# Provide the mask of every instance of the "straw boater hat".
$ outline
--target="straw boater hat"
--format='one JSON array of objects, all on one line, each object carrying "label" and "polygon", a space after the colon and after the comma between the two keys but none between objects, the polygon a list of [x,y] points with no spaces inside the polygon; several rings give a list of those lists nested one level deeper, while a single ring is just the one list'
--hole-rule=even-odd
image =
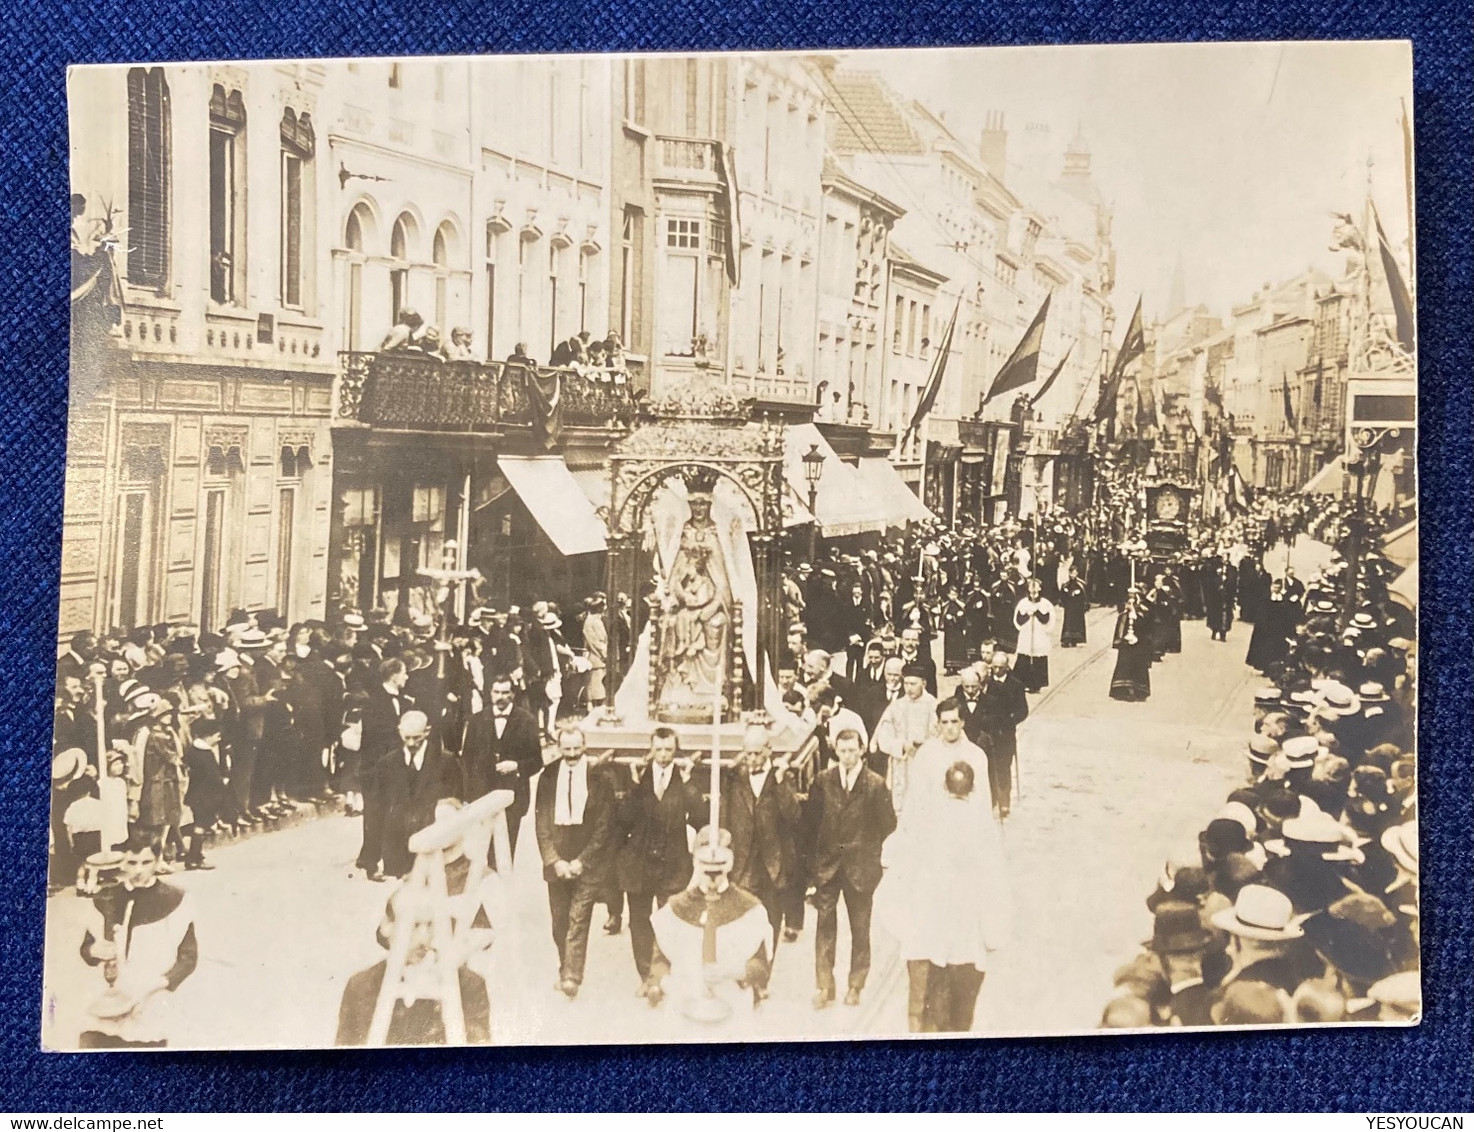
[{"label": "straw boater hat", "polygon": [[1363,705],[1389,702],[1390,698],[1387,694],[1384,687],[1380,682],[1369,681],[1359,686],[1358,697]]},{"label": "straw boater hat", "polygon": [[1389,828],[1382,834],[1381,845],[1402,867],[1414,876],[1418,875],[1419,867],[1418,824],[1415,820]]},{"label": "straw boater hat", "polygon": [[1296,736],[1287,739],[1280,745],[1280,753],[1285,757],[1289,769],[1307,769],[1313,766],[1315,758],[1320,750],[1319,742],[1312,736]]},{"label": "straw boater hat", "polygon": [[1249,760],[1261,773],[1267,768],[1270,758],[1280,751],[1280,746],[1276,741],[1262,734],[1255,734],[1249,742]]},{"label": "straw boater hat", "polygon": [[1264,942],[1286,942],[1301,938],[1304,934],[1300,919],[1295,916],[1290,898],[1278,890],[1264,885],[1248,884],[1240,889],[1233,906],[1219,910],[1210,918],[1214,926],[1233,935]]},{"label": "straw boater hat", "polygon": [[216,654],[214,663],[217,669],[224,671],[241,666],[241,661],[239,655],[234,649],[224,648]]},{"label": "straw boater hat", "polygon": [[51,776],[53,786],[64,786],[78,779],[85,772],[87,764],[87,756],[81,748],[69,748],[59,753],[53,760]]},{"label": "straw boater hat", "polygon": [[356,610],[350,610],[344,612],[341,619],[343,627],[356,632],[364,630],[367,626],[367,623],[362,615]]},{"label": "straw boater hat", "polygon": [[235,634],[234,646],[238,649],[245,650],[255,650],[267,648],[268,640],[266,633],[256,628],[246,628]]},{"label": "straw boater hat", "polygon": [[1355,693],[1350,688],[1340,684],[1334,684],[1326,687],[1321,693],[1321,702],[1318,710],[1321,715],[1333,714],[1338,717],[1352,716],[1360,713],[1361,704]]},{"label": "straw boater hat", "polygon": [[1351,625],[1363,631],[1372,630],[1377,629],[1377,623],[1375,619],[1371,614],[1364,612],[1359,612],[1352,617]]},{"label": "straw boater hat", "polygon": [[1390,975],[1372,984],[1366,995],[1378,1004],[1410,1019],[1418,1017],[1421,1007],[1420,975],[1415,969]]}]

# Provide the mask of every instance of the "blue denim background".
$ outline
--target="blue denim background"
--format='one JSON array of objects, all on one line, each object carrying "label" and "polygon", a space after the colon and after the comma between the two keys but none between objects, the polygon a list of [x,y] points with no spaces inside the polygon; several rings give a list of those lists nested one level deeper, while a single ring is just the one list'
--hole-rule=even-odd
[{"label": "blue denim background", "polygon": [[[48,1112],[249,1109],[725,1108],[822,1109],[1462,1109],[1474,1107],[1471,1091],[1471,717],[1471,384],[1471,223],[1474,219],[1474,117],[1471,113],[1471,4],[1324,0],[1035,0],[1029,4],[943,0],[759,3],[736,0],[647,0],[627,5],[569,0],[356,0],[265,3],[231,0],[177,7],[160,0],[12,4],[3,13],[5,82],[0,127],[0,265],[9,312],[0,326],[0,669],[6,677],[0,768],[6,879],[0,890],[0,1108]],[[1414,42],[1422,414],[1422,754],[1425,984],[1428,1009],[1421,1028],[1405,1030],[755,1047],[262,1054],[46,1055],[38,1051],[48,792],[46,787],[65,434],[67,322],[65,65],[80,62],[439,53],[777,48],[1268,38],[1411,38]]]}]

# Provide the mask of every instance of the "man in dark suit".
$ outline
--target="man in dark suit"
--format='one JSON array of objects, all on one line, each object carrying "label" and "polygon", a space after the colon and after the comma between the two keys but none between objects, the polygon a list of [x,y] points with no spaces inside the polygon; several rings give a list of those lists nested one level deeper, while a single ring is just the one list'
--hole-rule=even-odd
[{"label": "man in dark suit", "polygon": [[655,935],[651,923],[652,912],[690,884],[692,871],[688,828],[700,828],[704,823],[700,794],[683,776],[674,762],[679,753],[679,738],[671,728],[658,727],[652,732],[648,766],[623,802],[619,817],[620,844],[617,861],[619,885],[627,895],[633,958],[641,980],[640,993],[658,1002],[660,993],[651,983],[652,964],[656,955]]},{"label": "man in dark suit", "polygon": [[68,650],[61,655],[57,662],[55,678],[58,693],[62,687],[66,677],[75,677],[86,682],[90,664],[96,653],[96,639],[91,631],[81,630],[72,635]]},{"label": "man in dark suit", "polygon": [[980,703],[979,743],[987,756],[992,802],[1000,818],[1006,818],[1011,811],[1012,769],[1017,753],[1016,729],[1028,715],[1028,704],[1023,683],[1011,673],[1008,653],[1000,651],[994,654],[990,662],[989,677],[983,684],[979,699]]},{"label": "man in dark suit", "polygon": [[897,822],[891,795],[882,777],[863,765],[864,741],[859,732],[844,729],[833,742],[839,763],[820,774],[811,791],[809,820],[815,832],[812,857],[817,919],[816,962],[817,993],[813,1004],[820,1010],[834,1001],[839,899],[843,895],[849,920],[852,945],[845,1005],[858,1005],[870,965],[873,897],[882,877],[882,843],[895,830]]},{"label": "man in dark suit", "polygon": [[884,678],[884,652],[879,640],[871,640],[866,646],[862,665],[851,681],[852,686],[847,701],[848,706],[857,713],[865,724],[866,733],[872,735],[888,701]]},{"label": "man in dark suit", "polygon": [[983,710],[982,693],[982,678],[978,670],[970,666],[963,669],[960,676],[960,682],[956,698],[959,705],[965,735],[969,741],[982,748],[987,749],[983,733],[986,720]]},{"label": "man in dark suit", "polygon": [[722,827],[730,832],[734,858],[731,882],[758,897],[765,907],[774,933],[774,953],[782,925],[785,895],[801,880],[796,875],[796,835],[801,817],[800,803],[791,785],[784,781],[786,763],[773,761],[769,731],[761,725],[749,725],[744,732],[742,763],[723,788],[721,799]]},{"label": "man in dark suit", "polygon": [[405,713],[398,722],[399,743],[380,757],[378,774],[383,811],[382,854],[385,874],[401,877],[409,872],[415,860],[408,846],[411,836],[434,822],[436,803],[445,798],[460,798],[464,792],[458,760],[444,752],[438,739],[430,734],[430,724],[426,714],[416,709]]},{"label": "man in dark suit", "polygon": [[379,662],[377,670],[378,684],[369,694],[362,710],[362,731],[359,754],[360,777],[363,795],[363,841],[356,863],[372,881],[384,880],[383,870],[385,801],[380,781],[380,760],[400,745],[399,722],[402,715],[411,709],[413,702],[404,692],[408,670],[398,658],[389,658]]},{"label": "man in dark suit", "polygon": [[488,707],[472,716],[466,734],[463,753],[467,800],[473,800],[496,790],[511,790],[515,799],[505,812],[512,855],[515,860],[519,828],[529,806],[531,780],[544,766],[539,724],[529,711],[514,705],[515,693],[510,675],[502,674],[491,678]]},{"label": "man in dark suit", "polygon": [[559,953],[560,971],[556,988],[571,999],[576,996],[583,979],[592,908],[608,887],[614,860],[614,795],[607,777],[586,758],[586,739],[581,729],[568,727],[558,737],[559,760],[548,765],[539,779],[535,803],[535,826],[548,889],[553,937]]}]

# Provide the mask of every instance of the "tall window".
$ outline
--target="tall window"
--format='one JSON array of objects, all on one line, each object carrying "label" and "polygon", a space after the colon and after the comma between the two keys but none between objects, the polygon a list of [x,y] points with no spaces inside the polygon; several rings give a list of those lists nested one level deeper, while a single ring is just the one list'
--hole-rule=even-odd
[{"label": "tall window", "polygon": [[238,299],[244,256],[244,225],[241,206],[244,189],[244,138],[246,119],[243,99],[239,91],[226,92],[221,85],[215,84],[209,104],[210,244],[211,298],[217,303],[234,303]]},{"label": "tall window", "polygon": [[530,240],[524,237],[517,240],[516,319],[515,334],[518,342],[523,342],[526,333],[527,319],[526,301],[528,260]]},{"label": "tall window", "polygon": [[397,320],[399,312],[408,306],[409,294],[409,242],[414,222],[408,214],[402,214],[395,222],[391,233],[390,256],[395,262],[390,271],[391,303],[390,322]]},{"label": "tall window", "polygon": [[694,58],[688,58],[686,62],[685,89],[685,115],[687,136],[698,136],[698,106],[699,62]]},{"label": "tall window", "polygon": [[580,333],[588,330],[587,319],[588,282],[589,276],[589,261],[593,254],[580,251],[578,258],[578,279],[577,286],[578,328]]},{"label": "tall window", "polygon": [[624,117],[627,122],[636,125],[643,125],[645,120],[646,74],[646,63],[644,59],[625,60],[624,67]]},{"label": "tall window", "polygon": [[284,306],[303,307],[304,271],[303,249],[304,237],[304,210],[309,195],[306,189],[307,170],[315,152],[315,138],[310,114],[297,115],[291,107],[286,107],[281,123],[282,167],[281,244],[281,299]]},{"label": "tall window", "polygon": [[904,312],[906,300],[898,296],[895,300],[895,308],[893,322],[893,336],[892,345],[893,353],[900,354],[902,349]]},{"label": "tall window", "polygon": [[490,359],[496,357],[497,254],[499,236],[496,227],[488,225],[486,230],[485,267],[487,287],[486,328],[486,357]]},{"label": "tall window", "polygon": [[366,205],[359,204],[350,212],[345,226],[344,245],[348,253],[346,299],[345,340],[348,350],[361,350],[362,305],[362,280],[365,244],[364,229],[372,221]]},{"label": "tall window", "polygon": [[550,242],[548,257],[548,275],[549,285],[548,289],[549,311],[550,355],[557,347],[559,340],[558,332],[559,298],[559,248],[556,242]]},{"label": "tall window", "polygon": [[550,162],[556,162],[558,158],[559,126],[558,65],[557,61],[550,61],[548,70],[547,87],[548,94],[547,101],[547,130],[548,154]]},{"label": "tall window", "polygon": [[660,325],[666,353],[675,356],[691,356],[694,352],[693,339],[699,330],[700,292],[700,266],[702,247],[702,223],[701,219],[667,218],[665,224],[665,262],[667,278],[657,290],[657,298],[660,305]]},{"label": "tall window", "polygon": [[170,158],[169,92],[162,68],[132,68],[127,75],[129,153],[127,279],[138,286],[162,287],[168,280],[168,237]]},{"label": "tall window", "polygon": [[621,240],[620,309],[620,335],[625,348],[638,351],[635,341],[641,320],[637,313],[641,303],[641,264],[643,260],[643,211],[637,207],[626,205],[623,212]]},{"label": "tall window", "polygon": [[448,224],[443,224],[436,230],[432,247],[432,260],[436,269],[435,278],[435,324],[439,329],[444,341],[449,341],[449,329],[447,323],[447,299],[449,264],[448,235]]}]

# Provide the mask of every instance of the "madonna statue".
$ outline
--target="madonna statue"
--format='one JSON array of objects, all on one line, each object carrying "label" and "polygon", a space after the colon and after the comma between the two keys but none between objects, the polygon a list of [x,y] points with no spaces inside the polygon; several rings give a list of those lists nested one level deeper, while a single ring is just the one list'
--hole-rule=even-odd
[{"label": "madonna statue", "polygon": [[687,477],[690,518],[682,525],[679,542],[662,587],[658,616],[658,638],[655,656],[655,717],[664,722],[710,722],[717,693],[725,691],[730,653],[732,593],[725,553],[716,523],[711,518],[714,476],[695,472]]}]

